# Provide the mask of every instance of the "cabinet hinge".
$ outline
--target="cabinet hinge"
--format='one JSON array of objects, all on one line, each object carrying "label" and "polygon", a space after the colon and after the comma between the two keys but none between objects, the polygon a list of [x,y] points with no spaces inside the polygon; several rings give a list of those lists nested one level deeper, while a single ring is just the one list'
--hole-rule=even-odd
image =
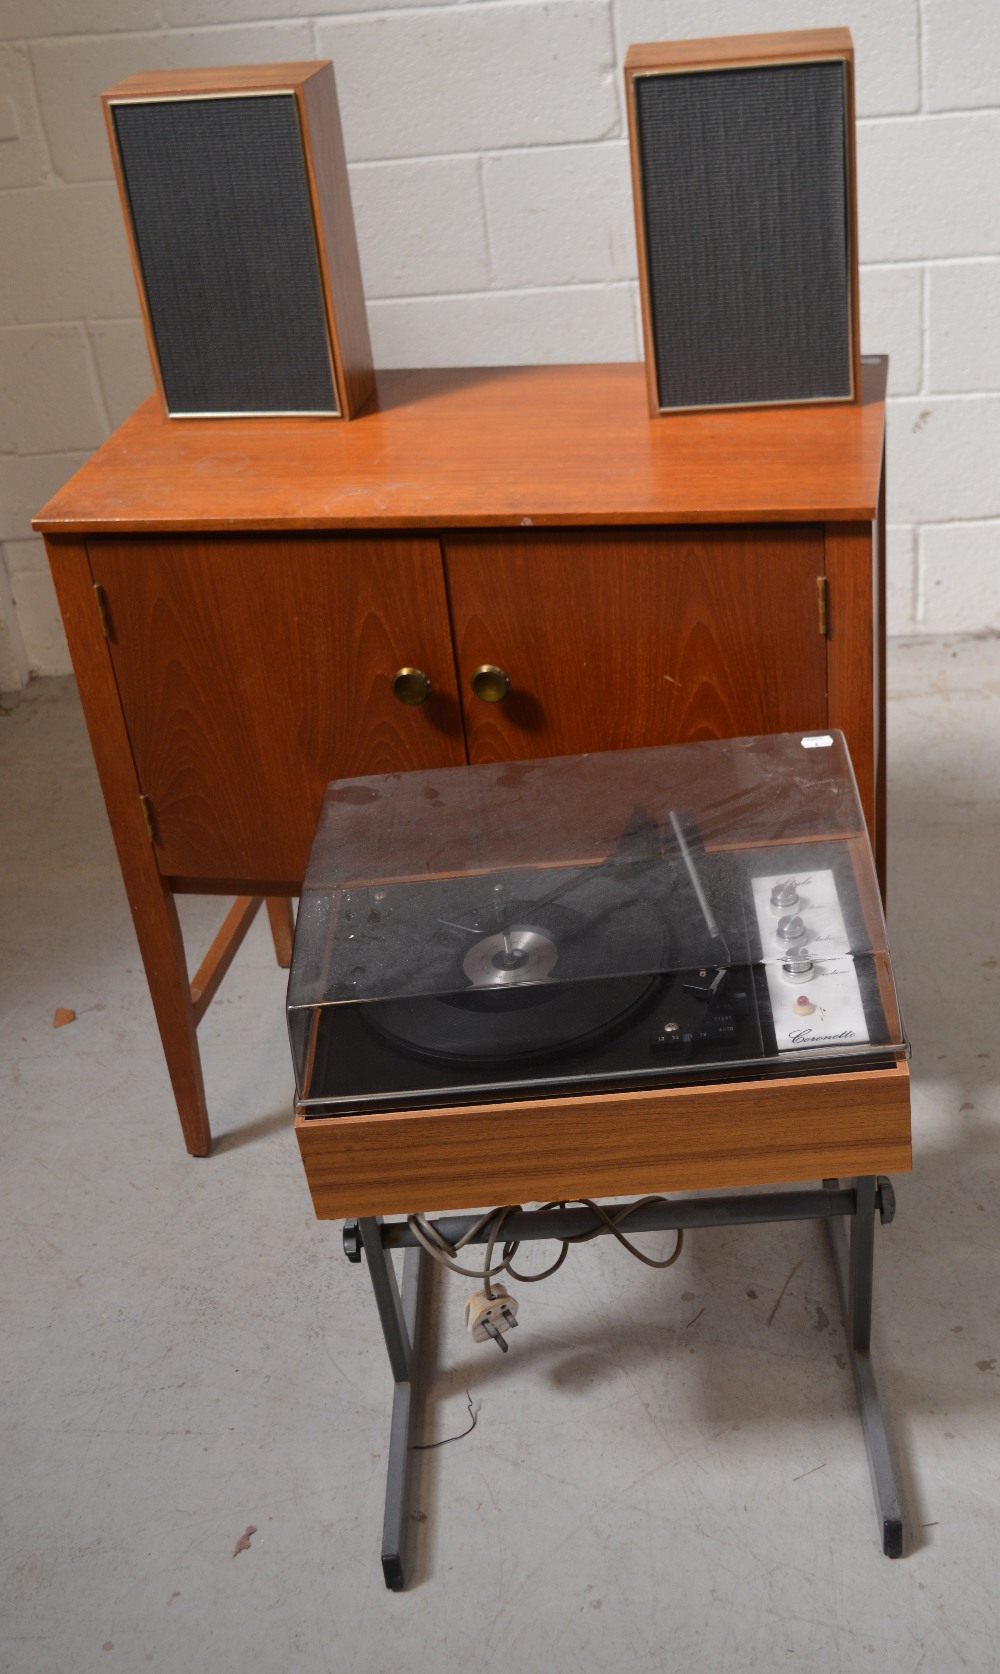
[{"label": "cabinet hinge", "polygon": [[828,636],[827,576],[818,576],[817,582],[818,624],[820,635],[824,637]]},{"label": "cabinet hinge", "polygon": [[105,592],[101,583],[93,583],[93,589],[99,618],[104,637],[109,640],[112,638],[111,622]]},{"label": "cabinet hinge", "polygon": [[156,840],[153,811],[151,802],[147,796],[141,794],[140,803],[147,831],[151,844],[155,844]]}]

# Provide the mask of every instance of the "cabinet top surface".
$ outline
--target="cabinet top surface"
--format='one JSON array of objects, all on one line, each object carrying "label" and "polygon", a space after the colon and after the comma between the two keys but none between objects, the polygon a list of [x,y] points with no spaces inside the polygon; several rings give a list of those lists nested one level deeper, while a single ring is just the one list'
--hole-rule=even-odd
[{"label": "cabinet top surface", "polygon": [[394,528],[868,520],[875,515],[882,459],[886,360],[878,357],[863,366],[861,404],[648,415],[643,364],[380,371],[376,396],[356,419],[167,419],[151,396],[39,512],[33,527],[52,534],[228,530]]}]

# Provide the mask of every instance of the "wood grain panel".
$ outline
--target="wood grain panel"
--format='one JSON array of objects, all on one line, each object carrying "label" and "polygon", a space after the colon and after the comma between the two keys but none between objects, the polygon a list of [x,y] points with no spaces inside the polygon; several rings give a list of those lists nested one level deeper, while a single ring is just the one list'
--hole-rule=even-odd
[{"label": "wood grain panel", "polygon": [[324,1119],[297,1117],[296,1131],[317,1218],[461,1209],[472,1205],[755,1185],[910,1169],[909,1077],[905,1064],[892,1069],[729,1085]]},{"label": "wood grain panel", "polygon": [[853,53],[852,37],[848,28],[827,28],[745,34],[633,44],[628,47],[625,62],[626,71],[637,72],[664,69],[678,71],[710,68],[714,66],[737,65],[825,57],[842,57]]},{"label": "wood grain panel", "polygon": [[826,568],[829,589],[828,650],[829,721],[845,733],[874,850],[877,854],[879,840],[876,818],[877,753],[882,749],[878,715],[877,684],[881,680],[878,612],[879,576],[873,558],[873,525],[869,522],[861,524],[839,524],[826,531]]},{"label": "wood grain panel", "polygon": [[332,63],[326,62],[302,81],[298,91],[306,159],[316,217],[319,253],[329,304],[329,324],[345,418],[352,418],[374,394],[375,380],[342,129]]},{"label": "wood grain panel", "polygon": [[137,72],[116,84],[101,96],[105,99],[149,99],[178,96],[194,97],[248,91],[265,92],[277,86],[291,90],[315,74],[321,60],[283,61],[247,65],[177,68]]},{"label": "wood grain panel", "polygon": [[[465,757],[438,543],[422,539],[309,541],[291,538],[90,542],[93,576],[104,588],[112,629],[111,655],[142,792],[152,803],[157,862],[164,874],[293,885],[301,881],[325,785],[332,777],[459,764]],[[429,675],[434,693],[423,706],[408,709],[392,696],[391,678],[401,664],[416,664]]]},{"label": "wood grain panel", "polygon": [[[711,529],[553,535],[533,532],[446,537],[445,552],[470,761],[623,748],[826,726],[826,645],[818,629],[817,578],[823,572],[823,537],[819,528]],[[484,703],[470,692],[470,675],[482,662],[500,664],[511,676],[512,691],[501,703]]]},{"label": "wood grain panel", "polygon": [[883,908],[887,906],[887,745],[886,723],[887,676],[885,655],[887,620],[886,534],[886,460],[884,450],[876,517],[873,529],[873,607],[875,626],[873,649],[876,693],[875,722],[875,824],[874,844],[875,863],[883,900]]},{"label": "wood grain panel", "polygon": [[379,372],[377,399],[348,425],[308,419],[205,420],[185,425],[165,419],[154,397],[145,403],[38,515],[36,529],[97,532],[502,526],[870,520],[875,514],[882,449],[886,361],[864,365],[861,404],[671,415],[669,423],[649,422],[643,366],[638,364]]}]

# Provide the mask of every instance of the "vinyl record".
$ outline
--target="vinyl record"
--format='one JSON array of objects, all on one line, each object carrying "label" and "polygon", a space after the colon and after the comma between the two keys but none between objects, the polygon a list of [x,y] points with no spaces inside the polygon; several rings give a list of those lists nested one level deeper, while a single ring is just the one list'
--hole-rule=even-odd
[{"label": "vinyl record", "polygon": [[641,1005],[653,988],[665,951],[665,928],[634,902],[616,902],[616,909],[631,919],[629,940],[633,962],[646,967],[638,975],[602,976],[600,943],[593,921],[563,901],[513,903],[506,908],[504,926],[487,930],[469,928],[470,945],[459,952],[454,993],[389,999],[364,1007],[365,1020],[378,1034],[419,1057],[460,1061],[527,1059],[552,1054],[614,1029]]}]

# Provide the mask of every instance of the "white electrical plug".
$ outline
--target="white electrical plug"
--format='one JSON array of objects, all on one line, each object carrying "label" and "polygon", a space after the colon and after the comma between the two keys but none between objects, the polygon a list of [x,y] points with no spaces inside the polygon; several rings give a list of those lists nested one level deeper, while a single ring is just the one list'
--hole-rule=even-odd
[{"label": "white electrical plug", "polygon": [[480,1289],[468,1298],[464,1307],[465,1321],[470,1334],[475,1342],[483,1342],[490,1338],[506,1353],[509,1347],[503,1335],[517,1326],[518,1303],[502,1283],[492,1285],[493,1296],[488,1298],[484,1289]]}]

